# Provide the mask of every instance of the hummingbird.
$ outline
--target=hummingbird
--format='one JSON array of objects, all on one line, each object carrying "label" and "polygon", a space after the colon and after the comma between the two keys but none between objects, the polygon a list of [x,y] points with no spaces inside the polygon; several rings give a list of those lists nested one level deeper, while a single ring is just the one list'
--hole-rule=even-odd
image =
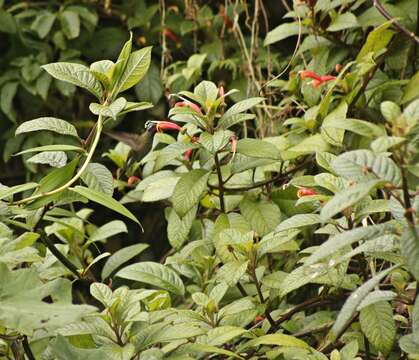
[{"label": "hummingbird", "polygon": [[121,142],[131,147],[131,151],[128,155],[127,161],[123,170],[125,172],[130,167],[133,162],[139,161],[145,157],[151,150],[154,136],[156,132],[163,132],[167,130],[181,131],[181,127],[174,123],[167,121],[147,121],[145,125],[146,130],[142,134],[138,134],[125,132],[105,131],[105,134],[116,140]]}]

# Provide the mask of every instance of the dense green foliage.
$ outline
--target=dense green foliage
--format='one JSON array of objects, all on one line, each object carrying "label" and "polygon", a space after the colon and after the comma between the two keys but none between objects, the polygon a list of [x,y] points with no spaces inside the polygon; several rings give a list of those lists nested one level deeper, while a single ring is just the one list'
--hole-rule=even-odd
[{"label": "dense green foliage", "polygon": [[0,1],[0,98],[3,161],[0,188],[0,359],[112,360],[264,359],[293,360],[419,359],[419,303],[416,284],[419,279],[419,151],[419,50],[418,1],[311,0],[301,1],[204,1],[47,1]]}]

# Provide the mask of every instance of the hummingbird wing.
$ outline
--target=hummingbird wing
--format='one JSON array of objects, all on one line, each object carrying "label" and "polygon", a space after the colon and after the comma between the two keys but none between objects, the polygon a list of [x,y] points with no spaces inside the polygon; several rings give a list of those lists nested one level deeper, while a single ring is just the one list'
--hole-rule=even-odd
[{"label": "hummingbird wing", "polygon": [[129,146],[135,151],[137,152],[142,150],[143,145],[143,141],[142,136],[137,134],[125,132],[123,132],[107,131],[103,132],[110,137],[125,144]]}]

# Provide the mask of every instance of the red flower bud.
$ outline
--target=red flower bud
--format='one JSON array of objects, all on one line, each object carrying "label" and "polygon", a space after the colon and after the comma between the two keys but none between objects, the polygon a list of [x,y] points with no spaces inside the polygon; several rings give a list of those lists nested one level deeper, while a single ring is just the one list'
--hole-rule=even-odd
[{"label": "red flower bud", "polygon": [[232,137],[231,135],[230,141],[231,145],[231,149],[233,153],[233,157],[235,153],[236,153],[237,149],[237,139],[235,135],[233,135]]},{"label": "red flower bud", "polygon": [[128,179],[127,184],[128,182],[128,186],[132,187],[133,186],[140,180],[140,178],[136,176],[130,176]]},{"label": "red flower bud", "polygon": [[193,153],[193,149],[191,148],[190,148],[186,150],[183,155],[183,159],[186,161],[190,161],[191,157]]},{"label": "red flower bud", "polygon": [[181,129],[182,128],[178,125],[174,123],[167,121],[157,121],[156,124],[157,122],[156,128],[158,132],[164,132],[164,130],[171,130],[180,131]]},{"label": "red flower bud", "polygon": [[305,196],[317,195],[318,193],[313,189],[302,187],[301,186],[297,192],[297,197],[300,198],[304,197]]},{"label": "red flower bud", "polygon": [[321,80],[313,79],[311,82],[312,86],[315,88],[321,87],[320,86],[324,83]]},{"label": "red flower bud", "polygon": [[343,66],[342,65],[338,63],[338,64],[335,65],[335,71],[338,73],[342,70]]},{"label": "red flower bud", "polygon": [[197,105],[194,103],[187,101],[181,101],[183,102],[179,102],[175,103],[175,107],[188,107],[192,109],[201,114],[202,114],[201,108]]}]

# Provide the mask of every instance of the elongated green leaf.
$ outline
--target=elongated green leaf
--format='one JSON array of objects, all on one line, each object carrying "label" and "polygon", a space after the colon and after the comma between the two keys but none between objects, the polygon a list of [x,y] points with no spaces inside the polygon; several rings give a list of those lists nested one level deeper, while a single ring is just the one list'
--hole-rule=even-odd
[{"label": "elongated green leaf", "polygon": [[0,107],[4,114],[14,123],[16,123],[16,111],[14,108],[13,104],[13,100],[17,92],[19,84],[18,82],[8,82],[1,88],[0,99]]},{"label": "elongated green leaf", "polygon": [[376,153],[384,152],[391,148],[400,144],[404,142],[406,139],[402,137],[388,136],[384,136],[376,139],[371,143],[371,149]]},{"label": "elongated green leaf", "polygon": [[324,121],[321,128],[334,128],[346,130],[366,137],[373,137],[385,135],[385,131],[384,131],[379,127],[373,123],[362,120],[345,118],[330,118],[326,120],[328,121]]},{"label": "elongated green leaf", "polygon": [[326,221],[343,210],[355,204],[360,200],[369,194],[370,191],[375,188],[376,185],[380,183],[380,180],[371,180],[364,183],[360,183],[355,185],[336,194],[322,209],[320,215],[322,221]]},{"label": "elongated green leaf", "polygon": [[244,155],[251,157],[259,158],[276,159],[280,159],[280,153],[278,148],[274,145],[266,141],[261,140],[257,139],[245,138],[238,141],[237,146],[237,152]]},{"label": "elongated green leaf", "polygon": [[308,28],[301,26],[297,21],[292,23],[285,23],[278,26],[272,30],[268,32],[264,41],[264,45],[267,46],[292,36],[298,35],[300,31],[303,35],[308,32]]},{"label": "elongated green leaf", "polygon": [[38,14],[35,19],[31,25],[31,30],[33,30],[38,34],[39,38],[43,39],[47,36],[51,29],[55,21],[56,15],[48,11],[43,11]]},{"label": "elongated green leaf", "polygon": [[356,16],[353,13],[349,12],[345,12],[337,15],[335,19],[333,19],[332,23],[328,26],[327,31],[333,32],[340,31],[350,28],[357,27],[359,26]]},{"label": "elongated green leaf", "polygon": [[361,227],[332,236],[318,247],[314,253],[307,258],[304,262],[305,266],[310,266],[328,257],[343,248],[356,242],[372,239],[387,233],[395,232],[394,223],[383,223],[385,224],[374,225],[366,227]]},{"label": "elongated green leaf", "polygon": [[321,223],[320,215],[316,214],[297,214],[281,222],[276,229],[277,232],[293,229],[296,229],[300,227],[308,226],[317,224]]},{"label": "elongated green leaf", "polygon": [[393,347],[396,335],[396,325],[393,316],[393,311],[391,306],[387,301],[382,301],[370,305],[362,309],[360,313],[360,322],[362,331],[370,342],[374,345],[375,348],[386,356],[389,354]]},{"label": "elongated green leaf", "polygon": [[217,129],[227,129],[232,126],[247,120],[251,120],[257,117],[253,114],[244,113],[240,113],[238,114],[232,115],[227,118],[223,118],[218,121]]},{"label": "elongated green leaf", "polygon": [[35,155],[28,159],[27,162],[41,164],[47,164],[53,167],[55,167],[59,168],[65,166],[67,161],[67,157],[65,152],[61,151],[48,151],[46,152],[42,152]]},{"label": "elongated green leaf", "polygon": [[391,26],[392,21],[388,21],[381,25],[369,33],[367,39],[365,43],[358,54],[356,60],[357,62],[361,60],[368,54],[372,52],[376,55],[378,53],[387,46],[390,41],[395,33],[391,30],[388,30],[388,27]]},{"label": "elongated green leaf", "polygon": [[396,298],[398,294],[392,291],[379,290],[375,290],[368,294],[363,300],[357,308],[357,311],[359,311],[366,307],[376,303],[386,301],[390,301]]},{"label": "elongated green leaf", "polygon": [[90,243],[106,239],[120,233],[124,232],[128,232],[127,228],[124,222],[123,222],[119,220],[113,220],[98,228],[93,232],[88,241],[88,243]]},{"label": "elongated green leaf", "polygon": [[193,350],[202,352],[207,353],[224,355],[235,358],[235,359],[239,359],[243,360],[244,358],[239,355],[238,355],[231,351],[216,347],[211,345],[199,343],[194,343],[190,345],[189,344],[189,348]]},{"label": "elongated green leaf", "polygon": [[143,78],[147,71],[150,65],[151,55],[151,47],[148,47],[141,49],[134,52],[129,55],[125,68],[122,74],[113,90],[113,94],[118,94],[130,88],[135,85]]},{"label": "elongated green leaf", "polygon": [[89,163],[86,169],[82,175],[81,178],[86,185],[90,188],[96,191],[101,192],[107,195],[112,196],[114,188],[114,182],[112,174],[105,166],[99,163]]},{"label": "elongated green leaf", "polygon": [[188,211],[199,202],[200,198],[205,190],[207,186],[207,181],[210,174],[208,171],[200,169],[193,170],[185,174],[180,178],[175,187],[173,194],[171,198],[172,203],[175,210],[179,216],[185,216]]},{"label": "elongated green leaf", "polygon": [[221,326],[208,331],[206,339],[206,343],[213,346],[221,346],[247,331],[247,330],[239,327],[231,326]]},{"label": "elongated green leaf", "polygon": [[406,261],[408,269],[413,275],[417,279],[419,279],[419,260],[418,262],[419,254],[419,230],[418,226],[414,227],[408,226],[404,231],[401,240],[401,250],[402,254]]},{"label": "elongated green leaf", "polygon": [[59,14],[59,19],[61,23],[62,29],[64,33],[68,39],[73,39],[78,37],[80,33],[80,19],[77,13],[73,11],[66,10]]},{"label": "elongated green leaf", "polygon": [[103,94],[103,89],[101,84],[94,76],[91,72],[89,68],[81,64],[62,62],[52,63],[41,66],[45,70],[53,77],[59,80],[61,80],[72,84],[85,89],[89,91],[99,99],[101,99]]},{"label": "elongated green leaf", "polygon": [[278,346],[293,347],[305,349],[310,349],[310,346],[304,341],[292,336],[280,333],[264,335],[249,341],[244,345],[244,348],[255,347],[262,345],[273,345]]},{"label": "elongated green leaf", "polygon": [[138,255],[150,246],[149,245],[140,243],[142,244],[137,244],[125,247],[122,248],[110,256],[106,262],[102,270],[102,281],[108,277],[123,264]]},{"label": "elongated green leaf", "polygon": [[380,281],[392,271],[396,267],[392,267],[376,275],[372,278],[359,287],[356,291],[354,291],[346,301],[339,314],[333,326],[328,335],[329,341],[334,341],[344,327],[356,311],[357,308],[362,301],[374,288]]},{"label": "elongated green leaf", "polygon": [[115,276],[148,284],[157,287],[164,289],[177,295],[183,296],[185,291],[183,283],[181,279],[173,269],[159,263],[149,262],[142,262],[136,264],[130,265],[118,271]]},{"label": "elongated green leaf", "polygon": [[71,145],[44,145],[46,146],[41,146],[24,150],[15,154],[15,156],[16,156],[28,153],[36,152],[53,151],[73,151],[82,152],[86,151],[82,148],[77,146]]},{"label": "elongated green leaf", "polygon": [[55,189],[63,185],[71,179],[73,175],[79,160],[80,159],[76,158],[65,166],[61,168],[56,169],[48,173],[39,183],[39,188],[37,192],[42,193],[50,191]]},{"label": "elongated green leaf", "polygon": [[179,217],[175,210],[171,209],[167,220],[168,222],[167,228],[168,238],[169,242],[174,249],[179,249],[187,239],[194,219],[196,215],[197,210],[197,206],[193,206],[187,213],[183,218]]},{"label": "elongated green leaf", "polygon": [[264,100],[264,98],[260,97],[255,97],[253,98],[249,98],[245,100],[243,100],[235,104],[228,109],[224,114],[219,121],[221,123],[228,121],[227,119],[232,116],[246,111],[250,109]]},{"label": "elongated green leaf", "polygon": [[30,182],[32,183],[27,183],[10,187],[0,187],[0,200],[7,198],[14,195],[15,194],[29,190],[37,187],[39,185],[36,183]]},{"label": "elongated green leaf", "polygon": [[332,167],[337,174],[350,180],[381,179],[389,182],[397,186],[401,186],[401,175],[400,170],[394,162],[394,161],[382,154],[376,154],[369,150],[357,150],[353,151],[347,152],[337,157],[332,163]]},{"label": "elongated green leaf", "polygon": [[132,220],[141,226],[139,220],[127,209],[117,201],[108,195],[98,191],[88,188],[80,186],[75,187],[70,189],[70,190],[79,194],[87,198],[92,201],[100,204],[110,209],[123,215]]},{"label": "elongated green leaf", "polygon": [[153,107],[153,105],[152,103],[143,101],[144,102],[130,102],[128,100],[125,106],[121,112],[120,111],[119,115],[125,114],[130,112],[139,111],[145,110]]}]

